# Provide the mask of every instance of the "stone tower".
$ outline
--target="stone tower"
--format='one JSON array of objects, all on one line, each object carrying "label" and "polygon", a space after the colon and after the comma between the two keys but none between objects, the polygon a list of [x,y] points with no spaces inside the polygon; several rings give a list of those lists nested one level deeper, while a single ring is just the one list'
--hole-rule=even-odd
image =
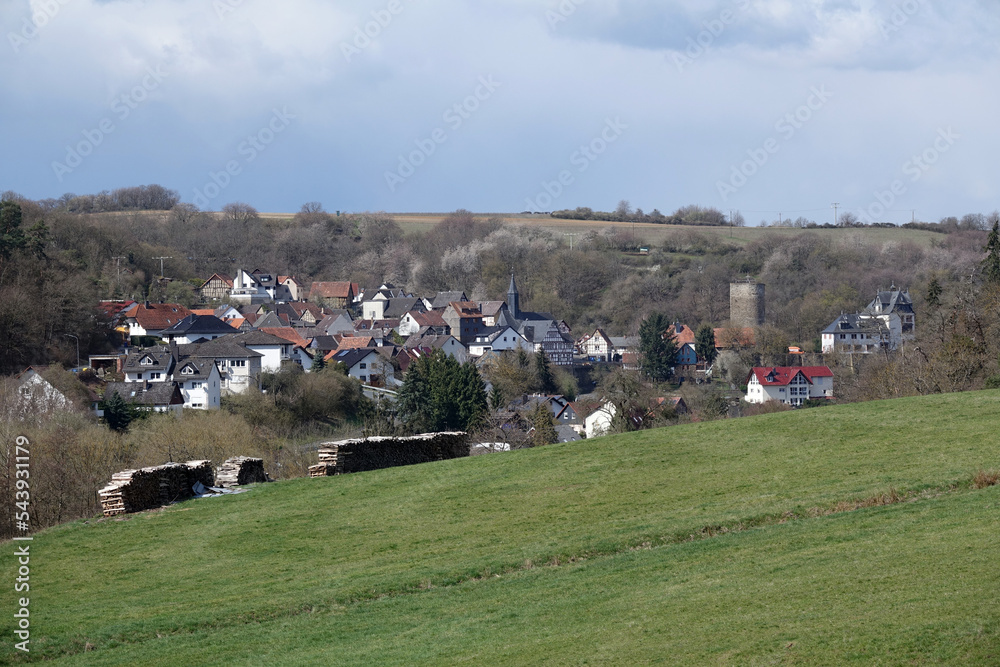
[{"label": "stone tower", "polygon": [[757,282],[748,277],[745,281],[734,282],[730,283],[730,320],[733,327],[753,327],[763,325],[765,316],[765,285]]}]

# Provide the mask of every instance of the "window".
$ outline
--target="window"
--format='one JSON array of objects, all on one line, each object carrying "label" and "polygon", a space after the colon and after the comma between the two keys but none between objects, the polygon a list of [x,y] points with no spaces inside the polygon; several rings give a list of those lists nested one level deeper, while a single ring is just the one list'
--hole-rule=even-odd
[{"label": "window", "polygon": [[360,369],[365,369],[367,368],[367,364],[363,362],[359,364]]},{"label": "window", "polygon": [[202,383],[200,382],[191,382],[191,389],[198,389],[202,388]]},{"label": "window", "polygon": [[153,380],[157,380],[161,379],[161,373],[157,372],[151,372],[150,375],[150,379]]},{"label": "window", "polygon": [[230,366],[235,367],[245,367],[246,365],[246,360],[231,360],[230,362]]},{"label": "window", "polygon": [[140,365],[145,366],[149,366],[154,365],[152,358],[148,357],[141,358],[143,359],[140,361]]},{"label": "window", "polygon": [[194,370],[192,366],[187,366],[180,372],[185,375],[189,375],[194,374]]}]

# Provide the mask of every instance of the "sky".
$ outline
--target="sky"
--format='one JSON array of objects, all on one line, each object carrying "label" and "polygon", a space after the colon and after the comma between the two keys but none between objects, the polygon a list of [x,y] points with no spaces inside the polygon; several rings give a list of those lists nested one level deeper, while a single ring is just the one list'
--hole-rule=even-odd
[{"label": "sky", "polygon": [[329,211],[445,212],[463,208],[478,212],[550,211],[581,206],[613,211],[621,199],[648,213],[694,204],[742,213],[748,224],[798,217],[832,223],[836,210],[869,222],[931,221],[999,208],[1000,2],[924,0],[503,0],[343,0],[6,0],[0,7],[0,79],[4,97],[0,110],[0,188],[38,199],[153,183],[169,187],[204,211],[243,201],[265,212],[296,212],[304,203],[318,201]]}]

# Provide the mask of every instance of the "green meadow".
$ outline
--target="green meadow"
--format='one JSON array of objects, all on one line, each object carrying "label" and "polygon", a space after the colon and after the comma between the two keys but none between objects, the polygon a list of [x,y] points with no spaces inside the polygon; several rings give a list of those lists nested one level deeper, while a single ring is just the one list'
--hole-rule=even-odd
[{"label": "green meadow", "polygon": [[[736,664],[1000,664],[1000,612],[995,605],[1000,577],[1000,489],[971,484],[975,472],[1000,468],[996,431],[1000,410],[1000,392],[992,391],[850,405],[683,426],[535,449],[333,478],[295,480],[254,487],[246,494],[187,502],[123,519],[77,521],[43,532],[32,541],[31,655],[15,652],[11,638],[0,649],[0,661],[52,660],[86,665],[290,664]],[[12,583],[16,564],[8,556],[3,573]],[[14,637],[10,613],[2,621],[5,637]]]}]

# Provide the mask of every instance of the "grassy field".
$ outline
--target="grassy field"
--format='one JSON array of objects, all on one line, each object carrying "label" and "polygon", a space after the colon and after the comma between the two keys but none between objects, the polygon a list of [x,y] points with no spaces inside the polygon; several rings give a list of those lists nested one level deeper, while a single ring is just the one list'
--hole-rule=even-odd
[{"label": "grassy field", "polygon": [[[298,480],[262,486],[238,496],[189,502],[122,520],[81,521],[43,532],[32,543],[32,655],[78,664],[775,664],[997,664],[1000,660],[1000,611],[995,609],[1000,545],[996,519],[1000,496],[996,488],[973,490],[967,483],[975,471],[1000,465],[994,434],[1000,411],[1000,392],[981,392],[827,408],[692,425],[505,454],[318,480]],[[839,503],[895,493],[909,501],[846,512]],[[0,660],[20,660],[7,642],[0,651]],[[5,637],[13,636],[9,613],[2,623]],[[13,559],[6,558],[4,574],[13,581]]]}]

